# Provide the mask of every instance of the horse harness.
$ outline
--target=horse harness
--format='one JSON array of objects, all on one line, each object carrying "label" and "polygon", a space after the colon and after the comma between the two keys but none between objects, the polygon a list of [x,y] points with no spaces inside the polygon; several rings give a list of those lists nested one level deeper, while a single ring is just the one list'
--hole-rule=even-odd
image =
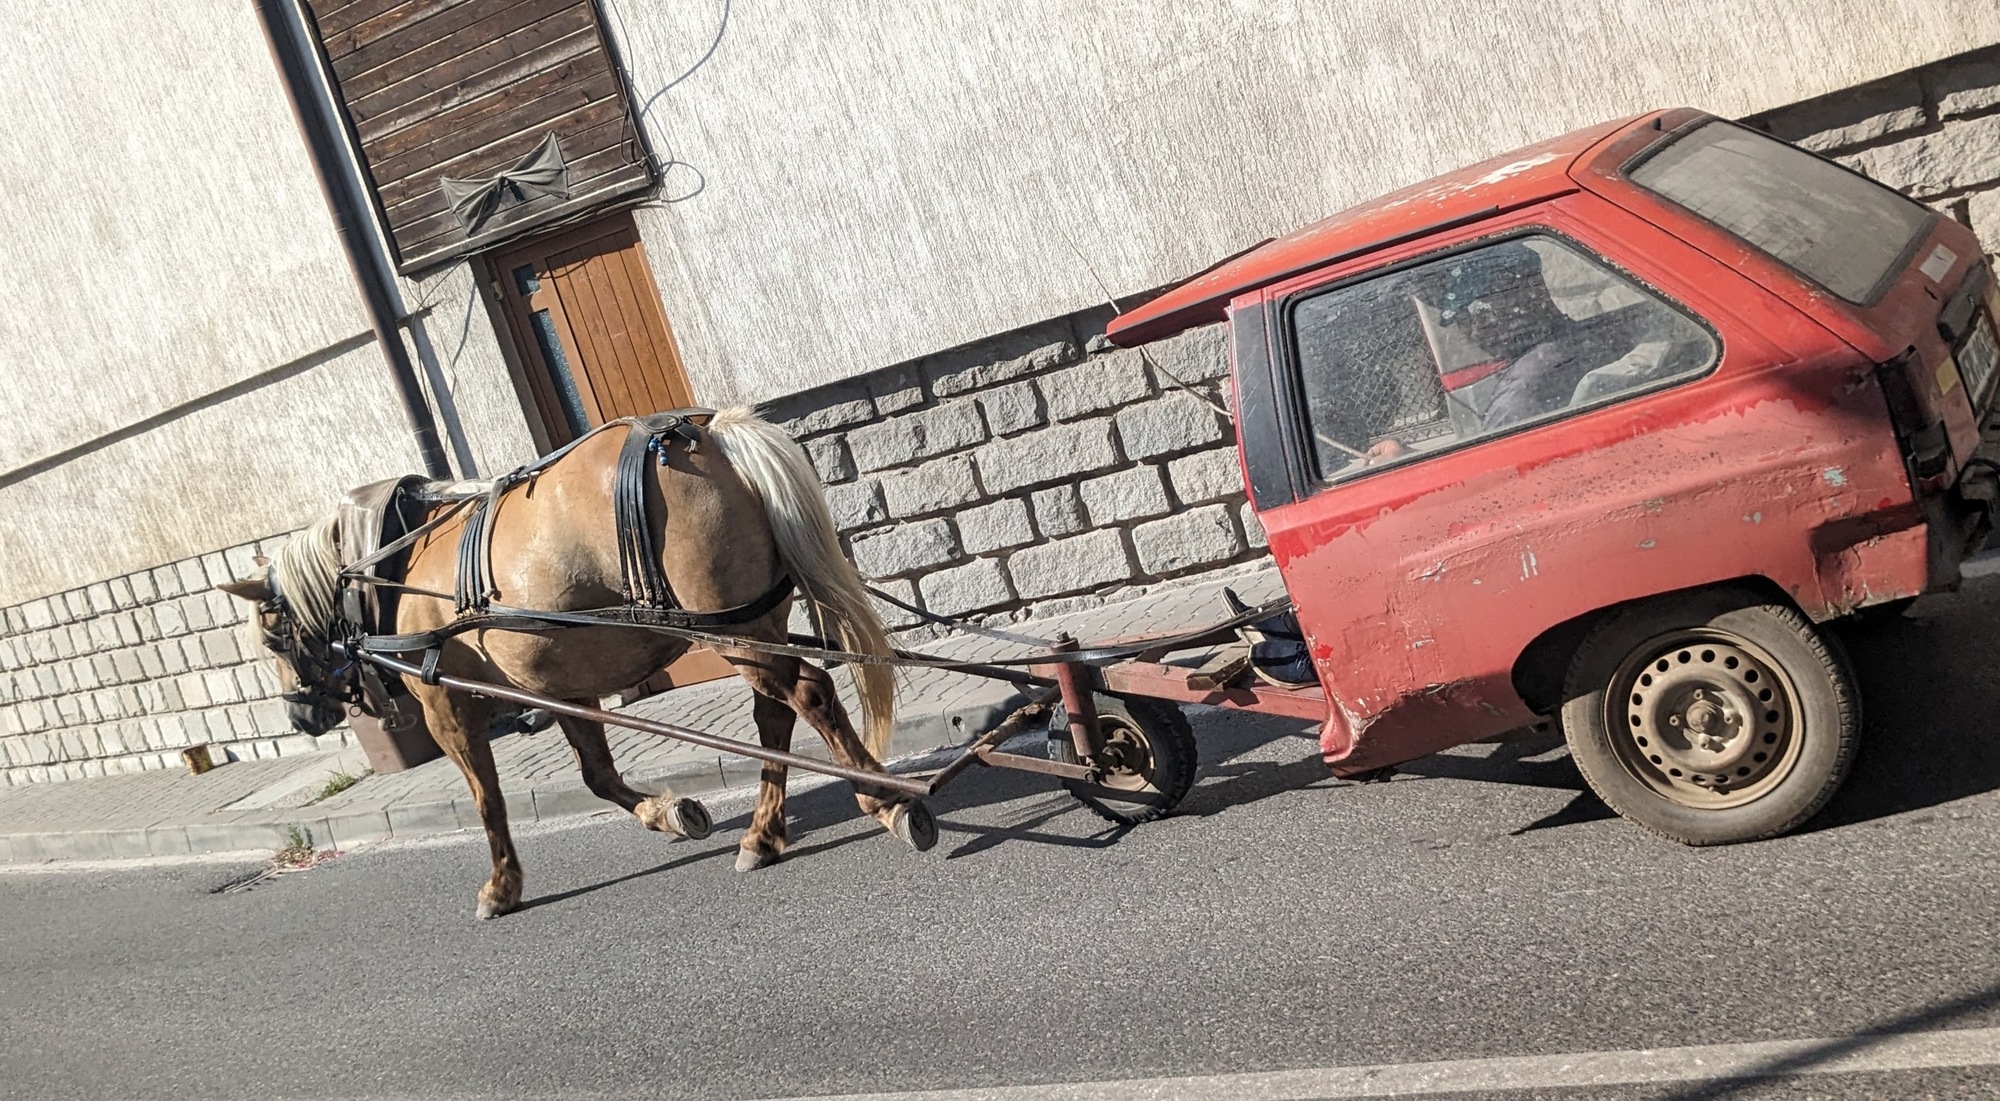
[{"label": "horse harness", "polygon": [[[667,465],[670,448],[683,445],[692,453],[705,441],[701,425],[713,412],[705,409],[684,409],[610,421],[551,453],[482,485],[431,482],[418,475],[392,479],[351,490],[340,507],[338,524],[341,567],[336,603],[339,651],[348,655],[421,653],[422,680],[435,684],[443,643],[459,634],[478,629],[544,630],[558,627],[624,625],[704,632],[751,622],[769,614],[795,591],[794,580],[786,574],[755,601],[713,613],[683,610],[661,570],[647,496],[652,462]],[[620,425],[627,431],[616,465],[612,505],[621,559],[621,606],[574,612],[554,612],[498,605],[492,558],[492,527],[500,500],[515,487],[532,481],[587,439]],[[465,517],[458,543],[453,593],[430,592],[404,583],[409,553],[417,541],[458,515]],[[351,661],[327,675],[341,681],[340,699],[374,714],[385,697],[403,693],[398,678],[379,679],[363,662]],[[453,601],[455,619],[434,631],[393,634],[397,595],[407,592]],[[284,643],[296,667],[304,639],[267,638],[275,650]],[[283,608],[283,594],[274,594],[273,603]]]},{"label": "horse harness", "polygon": [[[784,574],[765,593],[747,604],[710,613],[682,610],[660,569],[646,498],[649,458],[665,466],[669,447],[685,444],[692,452],[704,439],[699,425],[713,411],[689,409],[610,421],[556,451],[484,485],[443,484],[412,475],[352,490],[342,506],[339,585],[333,639],[309,639],[277,590],[263,610],[282,612],[283,632],[267,632],[267,643],[293,660],[302,689],[286,701],[320,706],[335,700],[380,716],[389,698],[407,692],[400,678],[379,676],[372,660],[420,654],[419,679],[437,684],[442,647],[452,636],[475,630],[541,631],[567,627],[630,626],[706,645],[744,647],[768,654],[850,663],[949,669],[966,667],[962,660],[898,649],[887,655],[847,652],[825,639],[791,634],[787,642],[751,641],[722,630],[762,618],[794,594],[795,580]],[[499,500],[514,487],[531,481],[586,439],[617,426],[627,427],[614,478],[613,509],[620,550],[622,605],[566,612],[519,608],[496,603],[491,558],[491,525]],[[977,667],[991,669],[1052,663],[1101,664],[1234,628],[1290,608],[1290,600],[1280,600],[1178,637],[986,659]],[[437,593],[404,583],[408,553],[418,540],[462,513],[468,514],[459,542],[453,593]],[[454,602],[454,620],[433,631],[393,634],[397,594],[406,592]],[[1025,644],[1049,641],[981,628],[934,614],[872,589],[873,595],[932,621]]]}]

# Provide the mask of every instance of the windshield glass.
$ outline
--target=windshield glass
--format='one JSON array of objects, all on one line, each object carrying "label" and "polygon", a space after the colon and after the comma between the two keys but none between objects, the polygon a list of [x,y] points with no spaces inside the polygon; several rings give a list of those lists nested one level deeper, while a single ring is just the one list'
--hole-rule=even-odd
[{"label": "windshield glass", "polygon": [[1872,301],[1932,212],[1897,193],[1799,149],[1729,123],[1711,121],[1653,154],[1626,174],[1635,183],[1725,229],[1852,303]]}]

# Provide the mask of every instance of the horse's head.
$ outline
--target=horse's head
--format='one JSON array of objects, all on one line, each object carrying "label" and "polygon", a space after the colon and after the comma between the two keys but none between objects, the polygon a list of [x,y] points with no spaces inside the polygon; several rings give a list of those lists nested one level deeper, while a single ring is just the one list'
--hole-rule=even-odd
[{"label": "horse's head", "polygon": [[256,559],[257,569],[247,578],[218,584],[217,589],[258,605],[255,623],[264,646],[272,655],[292,726],[302,733],[318,736],[344,720],[347,694],[344,673],[347,662],[333,654],[329,639],[302,624],[276,583],[269,562],[260,556]]}]

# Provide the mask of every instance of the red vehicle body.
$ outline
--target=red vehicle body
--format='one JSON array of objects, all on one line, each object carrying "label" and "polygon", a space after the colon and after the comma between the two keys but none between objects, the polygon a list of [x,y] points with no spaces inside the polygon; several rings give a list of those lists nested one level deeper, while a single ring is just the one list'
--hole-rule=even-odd
[{"label": "red vehicle body", "polygon": [[[1128,347],[1227,319],[1241,458],[1251,497],[1306,634],[1326,701],[1320,748],[1336,772],[1354,774],[1535,724],[1563,709],[1577,693],[1579,651],[1610,615],[1670,596],[1727,591],[1816,623],[1956,585],[1960,561],[1988,532],[1995,468],[1974,453],[1995,434],[1991,343],[2000,294],[1971,231],[1814,157],[1857,202],[1906,228],[1865,292],[1838,293],[1730,229],[1792,241],[1803,254],[1825,246],[1739,195],[1708,203],[1707,217],[1634,179],[1683,139],[1748,148],[1783,167],[1805,154],[1685,108],[1582,130],[1404,190],[1261,245],[1116,318],[1108,338]],[[1454,398],[1502,363],[1447,370],[1440,348],[1457,256],[1487,255],[1512,241],[1538,248],[1536,280],[1554,286],[1550,263],[1575,256],[1681,333],[1682,374],[1587,400],[1580,385],[1567,407],[1495,429]],[[1424,334],[1441,380],[1396,415],[1446,439],[1426,452],[1389,432],[1327,440],[1318,424],[1363,425],[1339,395],[1317,394],[1301,326],[1324,315],[1326,340],[1353,342],[1360,313],[1316,296],[1365,286],[1392,272],[1416,291],[1378,294],[1388,324]],[[1739,728],[1754,739],[1758,719],[1699,701],[1763,707],[1729,681],[1681,681],[1666,711],[1631,714],[1632,727],[1704,734],[1666,762],[1710,759]],[[1627,746],[1644,789],[1690,810],[1741,808],[1726,767],[1689,789],[1680,771],[1658,776]],[[1796,716],[1786,713],[1785,751],[1812,760],[1813,674],[1797,672]],[[1726,632],[1713,636],[1780,671],[1787,659]],[[1772,832],[1769,822],[1709,836],[1663,828],[1689,841],[1736,840]],[[1681,189],[1699,190],[1700,147],[1688,145]],[[1661,635],[1660,675],[1681,635]],[[1456,437],[1434,426],[1458,420]]]}]

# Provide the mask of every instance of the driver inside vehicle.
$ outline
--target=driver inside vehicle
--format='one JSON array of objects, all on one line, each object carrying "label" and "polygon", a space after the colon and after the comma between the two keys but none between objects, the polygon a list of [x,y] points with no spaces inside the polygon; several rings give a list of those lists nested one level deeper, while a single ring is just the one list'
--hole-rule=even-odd
[{"label": "driver inside vehicle", "polygon": [[1448,269],[1438,309],[1441,324],[1462,327],[1470,342],[1503,363],[1481,414],[1481,428],[1491,431],[1628,388],[1663,373],[1679,340],[1675,328],[1692,328],[1664,307],[1645,299],[1580,318],[1560,307],[1548,284],[1541,252],[1518,242],[1480,251]]},{"label": "driver inside vehicle", "polygon": [[1697,325],[1621,278],[1544,237],[1537,248],[1516,239],[1437,262],[1424,280],[1413,280],[1410,301],[1420,313],[1453,430],[1447,437],[1414,447],[1398,434],[1374,440],[1356,461],[1358,467],[1382,466],[1450,441],[1462,442],[1640,387],[1707,363],[1713,343]]}]

